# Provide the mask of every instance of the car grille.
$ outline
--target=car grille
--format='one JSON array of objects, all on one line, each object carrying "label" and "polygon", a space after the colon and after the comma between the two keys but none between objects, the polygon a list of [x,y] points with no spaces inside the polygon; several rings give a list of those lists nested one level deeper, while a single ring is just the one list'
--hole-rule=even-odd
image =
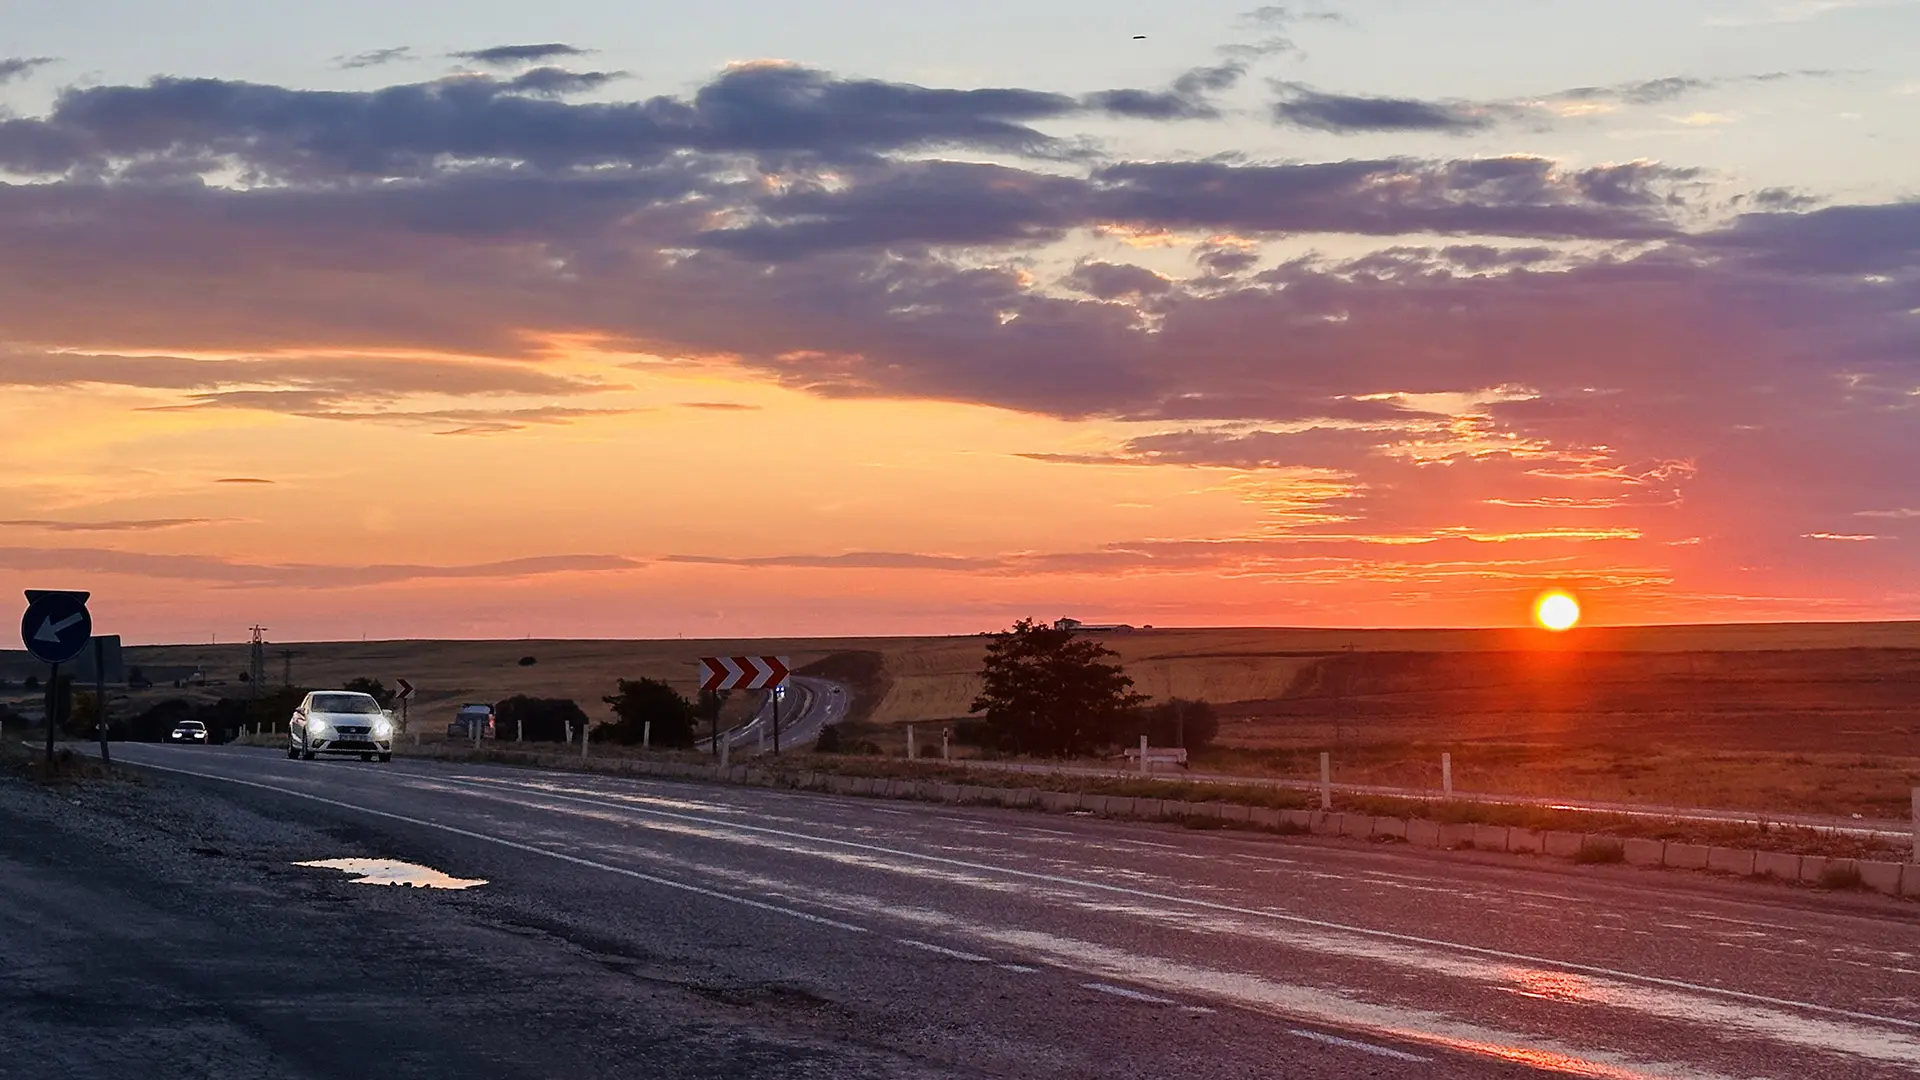
[{"label": "car grille", "polygon": [[342,735],[365,735],[369,733],[371,729],[367,726],[342,726],[337,729]]}]

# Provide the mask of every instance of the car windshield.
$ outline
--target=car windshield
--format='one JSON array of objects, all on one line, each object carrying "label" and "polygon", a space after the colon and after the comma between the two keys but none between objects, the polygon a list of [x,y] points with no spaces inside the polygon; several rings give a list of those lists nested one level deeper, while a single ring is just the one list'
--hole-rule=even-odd
[{"label": "car windshield", "polygon": [[176,726],[181,729],[204,729],[204,723],[197,721],[183,721]]},{"label": "car windshield", "polygon": [[348,693],[316,694],[311,702],[311,711],[315,712],[337,714],[379,714],[381,710],[377,702],[369,695]]}]

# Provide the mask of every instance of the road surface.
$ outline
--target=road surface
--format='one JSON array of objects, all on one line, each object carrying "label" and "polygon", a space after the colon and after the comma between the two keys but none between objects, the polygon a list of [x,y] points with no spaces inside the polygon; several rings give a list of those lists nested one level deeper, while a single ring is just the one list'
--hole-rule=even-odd
[{"label": "road surface", "polygon": [[[468,1075],[1178,1077],[1386,1078],[1580,1076],[1611,1078],[1896,1077],[1920,1072],[1920,928],[1913,905],[1613,867],[1515,866],[1509,861],[1297,838],[1252,837],[1074,817],[432,762],[296,762],[262,750],[120,745],[115,757],[148,767],[197,812],[220,806],[250,822],[253,838],[192,840],[244,852],[264,881],[240,872],[214,910],[278,903],[282,920],[366,931],[336,938],[340,965],[360,973],[361,997],[326,983],[305,1006],[326,1016],[380,1016],[372,1044],[406,1065],[395,1076],[456,1076],[478,1056],[494,1064]],[[311,881],[292,861],[357,856],[408,859],[487,886],[432,895]],[[238,1017],[277,1016],[323,975],[292,963],[306,946],[266,937],[270,968],[293,983],[222,1004]],[[219,994],[220,981],[179,956],[135,973],[167,1002]],[[533,1020],[495,1001],[484,1025],[466,1019],[446,986],[512,987]],[[577,1001],[578,1031],[552,1019],[554,994]],[[61,990],[80,1011],[107,983]],[[73,942],[44,964],[95,962]],[[299,1045],[263,1040],[261,1053],[298,1057]],[[239,958],[218,950],[220,971],[241,971]],[[287,877],[326,902],[287,893]],[[116,896],[84,911],[112,913]]]}]

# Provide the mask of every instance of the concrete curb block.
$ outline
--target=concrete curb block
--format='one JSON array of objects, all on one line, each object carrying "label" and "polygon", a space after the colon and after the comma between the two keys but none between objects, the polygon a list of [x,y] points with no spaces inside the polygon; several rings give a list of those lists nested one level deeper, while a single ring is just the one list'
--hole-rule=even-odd
[{"label": "concrete curb block", "polygon": [[1658,867],[1664,865],[1664,855],[1665,841],[1641,838],[1627,838],[1623,844],[1624,860],[1631,865]]},{"label": "concrete curb block", "polygon": [[1670,868],[1681,869],[1704,870],[1709,867],[1711,849],[1705,845],[1669,842],[1664,845],[1662,865]]},{"label": "concrete curb block", "polygon": [[1751,850],[1714,847],[1709,849],[1707,867],[1710,871],[1732,874],[1739,876],[1753,876],[1757,871],[1759,853]]}]

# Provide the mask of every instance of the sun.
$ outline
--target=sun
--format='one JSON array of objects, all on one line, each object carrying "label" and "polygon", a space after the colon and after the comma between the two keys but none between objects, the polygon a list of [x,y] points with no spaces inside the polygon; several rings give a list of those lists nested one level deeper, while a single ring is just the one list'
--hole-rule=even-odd
[{"label": "sun", "polygon": [[1570,629],[1579,621],[1581,613],[1578,601],[1569,593],[1556,590],[1542,594],[1535,603],[1534,617],[1541,626],[1551,631],[1560,632]]}]

